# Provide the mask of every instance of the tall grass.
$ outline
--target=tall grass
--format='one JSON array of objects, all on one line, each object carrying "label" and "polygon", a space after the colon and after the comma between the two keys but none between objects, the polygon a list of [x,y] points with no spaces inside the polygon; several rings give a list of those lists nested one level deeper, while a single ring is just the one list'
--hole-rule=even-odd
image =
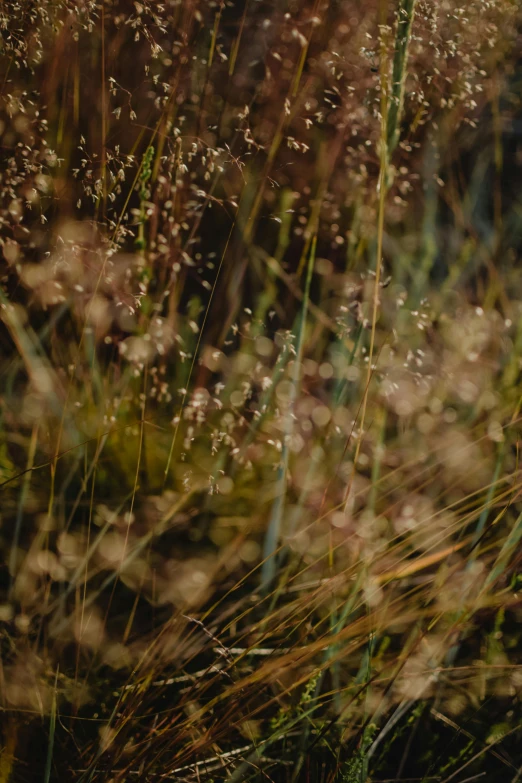
[{"label": "tall grass", "polygon": [[0,583],[2,743],[0,781],[103,781],[154,780],[217,781],[518,780],[520,776],[520,480],[519,457],[521,326],[516,134],[520,120],[519,6],[509,0],[455,2],[263,2],[75,3],[44,0],[37,4],[4,3],[0,11],[1,45],[0,279],[0,457],[2,569]]}]

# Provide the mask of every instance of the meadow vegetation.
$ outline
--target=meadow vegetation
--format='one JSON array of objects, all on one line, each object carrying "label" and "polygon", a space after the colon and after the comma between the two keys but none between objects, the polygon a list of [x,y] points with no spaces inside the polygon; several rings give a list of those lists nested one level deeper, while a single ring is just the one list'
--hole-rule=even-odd
[{"label": "meadow vegetation", "polygon": [[517,0],[143,0],[6,0],[0,4],[0,719],[0,782],[255,781],[331,783],[522,781],[522,517],[519,436],[522,413],[521,11]]}]

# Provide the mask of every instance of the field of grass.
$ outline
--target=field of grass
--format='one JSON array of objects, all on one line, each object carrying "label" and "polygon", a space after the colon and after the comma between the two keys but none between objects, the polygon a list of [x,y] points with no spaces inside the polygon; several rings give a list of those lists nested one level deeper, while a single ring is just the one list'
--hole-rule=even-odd
[{"label": "field of grass", "polygon": [[135,781],[322,783],[522,783],[522,473],[519,449],[522,414],[522,11],[517,0],[127,0],[4,0],[0,13],[0,783],[125,783]]}]

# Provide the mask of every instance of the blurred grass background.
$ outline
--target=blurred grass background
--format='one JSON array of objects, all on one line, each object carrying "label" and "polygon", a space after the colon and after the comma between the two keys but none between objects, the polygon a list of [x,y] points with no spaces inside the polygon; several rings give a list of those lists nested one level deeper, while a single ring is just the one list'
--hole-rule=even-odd
[{"label": "blurred grass background", "polygon": [[0,245],[0,481],[1,781],[207,781],[517,781],[522,775],[519,427],[522,338],[520,8],[513,0],[369,0],[252,0],[149,2],[4,2],[0,9]]}]

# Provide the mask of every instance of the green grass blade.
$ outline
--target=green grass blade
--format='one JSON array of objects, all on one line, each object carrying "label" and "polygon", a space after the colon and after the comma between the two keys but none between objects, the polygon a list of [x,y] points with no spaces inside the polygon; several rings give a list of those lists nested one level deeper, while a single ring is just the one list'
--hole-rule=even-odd
[{"label": "green grass blade", "polygon": [[261,585],[265,589],[269,586],[275,575],[277,568],[277,560],[276,556],[280,535],[285,504],[289,455],[288,441],[292,433],[292,412],[298,392],[300,367],[302,359],[306,323],[312,275],[315,263],[316,243],[316,237],[314,237],[309,256],[297,340],[292,382],[292,394],[288,408],[286,429],[283,440],[281,463],[278,468],[277,483],[278,490],[273,505],[263,550],[263,565],[261,573]]}]

